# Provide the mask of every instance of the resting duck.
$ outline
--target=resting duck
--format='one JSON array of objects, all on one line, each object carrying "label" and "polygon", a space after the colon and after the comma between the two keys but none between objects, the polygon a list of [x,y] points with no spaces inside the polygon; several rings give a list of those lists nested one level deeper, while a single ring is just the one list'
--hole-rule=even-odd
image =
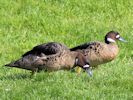
[{"label": "resting duck", "polygon": [[48,43],[39,45],[35,47],[31,50],[27,52],[19,59],[10,63],[5,65],[5,66],[21,68],[22,69],[31,70],[33,75],[35,73],[33,72],[38,72],[42,70],[52,71],[63,70],[68,70],[72,69],[72,68],[77,66],[81,67],[85,70],[86,70],[89,75],[92,76],[92,73],[89,66],[89,62],[85,59],[85,57],[82,53],[74,51],[70,51],[65,45],[58,43],[54,42],[50,42]]},{"label": "resting duck", "polygon": [[[117,39],[118,40],[125,42],[126,42],[122,37],[121,38],[119,33],[114,31],[111,31],[107,33],[105,37],[105,43],[103,42],[93,42],[85,43],[70,49],[72,51],[76,51],[80,52],[86,57],[90,64],[90,66],[94,68],[95,67],[101,64],[103,64],[111,61],[116,58],[117,54],[118,56],[119,49],[116,43]],[[79,69],[79,73],[80,71],[82,69]]]}]

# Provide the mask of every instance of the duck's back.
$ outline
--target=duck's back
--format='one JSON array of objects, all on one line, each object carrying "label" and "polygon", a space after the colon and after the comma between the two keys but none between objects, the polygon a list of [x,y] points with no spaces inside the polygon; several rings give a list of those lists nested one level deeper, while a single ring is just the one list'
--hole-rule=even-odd
[{"label": "duck's back", "polygon": [[55,54],[63,50],[69,49],[64,45],[56,42],[51,42],[42,44],[36,46],[31,50],[22,55],[23,57],[28,55],[31,54],[39,56],[42,52],[43,53],[46,55],[50,55]]},{"label": "duck's back", "polygon": [[72,51],[78,51],[83,53],[89,61],[91,66],[96,66],[101,64],[106,63],[112,60],[117,56],[118,52],[118,48],[116,44],[108,44],[100,42],[89,42],[91,43],[86,43],[70,49]]}]

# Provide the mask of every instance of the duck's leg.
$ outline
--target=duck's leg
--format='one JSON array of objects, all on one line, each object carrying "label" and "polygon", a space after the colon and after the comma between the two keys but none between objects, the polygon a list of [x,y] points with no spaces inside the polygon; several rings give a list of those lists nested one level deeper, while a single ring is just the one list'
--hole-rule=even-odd
[{"label": "duck's leg", "polygon": [[80,75],[81,71],[81,67],[77,67],[76,70],[77,74]]},{"label": "duck's leg", "polygon": [[38,72],[38,68],[33,68],[31,73],[31,77],[34,76],[36,76],[36,72]]}]

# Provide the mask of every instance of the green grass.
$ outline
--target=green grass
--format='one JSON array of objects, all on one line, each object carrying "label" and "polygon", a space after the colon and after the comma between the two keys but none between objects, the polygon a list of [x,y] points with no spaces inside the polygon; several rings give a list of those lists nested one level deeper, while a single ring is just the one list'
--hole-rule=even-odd
[{"label": "green grass", "polygon": [[[58,100],[96,100],[133,100],[133,64],[132,60],[133,54],[133,43],[132,39],[133,35],[133,2],[130,0],[0,0],[0,60],[0,100],[30,100],[51,100],[49,99]],[[30,78],[30,72],[21,69],[11,68],[7,68],[3,66],[5,64],[20,57],[23,53],[29,50],[34,46],[38,44],[47,42],[54,41],[66,44],[69,48],[85,42],[97,40],[102,41],[106,33],[112,30],[120,32],[123,37],[129,42],[127,43],[118,43],[120,50],[118,57],[113,61],[109,63],[99,66],[99,68],[93,71],[93,77],[88,77],[86,73],[82,73],[79,77],[77,74],[70,71],[59,71],[50,73],[40,72],[42,73],[37,73],[36,77]]]}]

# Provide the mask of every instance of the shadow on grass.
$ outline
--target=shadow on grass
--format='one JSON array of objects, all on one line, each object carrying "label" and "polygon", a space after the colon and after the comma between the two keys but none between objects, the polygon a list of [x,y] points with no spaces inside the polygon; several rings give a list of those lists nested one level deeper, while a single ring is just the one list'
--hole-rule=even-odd
[{"label": "shadow on grass", "polygon": [[27,79],[31,79],[32,77],[28,74],[16,73],[18,74],[14,74],[2,76],[1,75],[0,80],[16,80]]}]

